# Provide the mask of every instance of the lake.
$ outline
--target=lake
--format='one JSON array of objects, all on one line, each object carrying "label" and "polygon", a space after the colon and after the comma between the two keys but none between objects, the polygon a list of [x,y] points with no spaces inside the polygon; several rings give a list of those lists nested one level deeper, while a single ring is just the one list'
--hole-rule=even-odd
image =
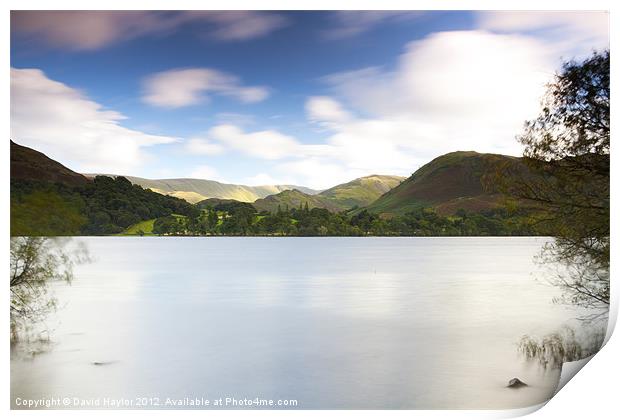
[{"label": "lake", "polygon": [[[16,348],[11,353],[11,405],[16,409],[15,398],[70,397],[95,404],[103,398],[138,401],[152,408],[176,408],[162,405],[168,400],[202,399],[212,401],[220,398],[290,400],[288,408],[327,409],[496,409],[528,407],[551,398],[559,377],[559,370],[545,371],[521,359],[516,345],[523,334],[540,335],[552,332],[577,316],[573,309],[551,303],[559,291],[544,282],[548,272],[533,261],[547,238],[174,238],[94,237],[74,239],[85,243],[94,261],[76,267],[73,285],[53,285],[61,309],[45,323],[53,341],[46,351],[33,355]],[[508,380],[516,376],[531,386],[520,389],[506,389]],[[247,408],[237,404],[222,408]]]}]

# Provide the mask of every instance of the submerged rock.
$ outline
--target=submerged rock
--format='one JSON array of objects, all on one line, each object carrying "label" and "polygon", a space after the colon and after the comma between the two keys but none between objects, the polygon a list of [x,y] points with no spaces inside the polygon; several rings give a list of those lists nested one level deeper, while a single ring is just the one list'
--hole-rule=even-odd
[{"label": "submerged rock", "polygon": [[528,385],[517,378],[512,378],[508,383],[508,388],[516,388],[527,387]]},{"label": "submerged rock", "polygon": [[102,366],[109,365],[115,363],[115,361],[93,361],[92,364],[96,366]]}]

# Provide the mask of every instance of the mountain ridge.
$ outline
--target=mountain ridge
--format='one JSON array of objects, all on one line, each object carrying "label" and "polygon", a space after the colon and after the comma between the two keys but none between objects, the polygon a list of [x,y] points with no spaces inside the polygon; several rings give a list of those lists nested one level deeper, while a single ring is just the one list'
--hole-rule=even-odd
[{"label": "mountain ridge", "polygon": [[87,176],[104,175],[112,177],[121,176],[125,177],[133,183],[152,190],[156,192],[184,199],[190,203],[195,204],[209,198],[231,199],[243,202],[253,202],[259,199],[291,189],[297,189],[307,194],[316,194],[321,191],[301,186],[289,185],[266,185],[252,186],[240,184],[230,184],[212,180],[193,178],[150,179],[132,176],[105,174],[84,174]]},{"label": "mountain ridge", "polygon": [[287,207],[292,208],[305,207],[307,203],[308,209],[317,208],[323,208],[333,212],[339,212],[367,206],[405,179],[404,177],[388,175],[371,175],[357,178],[349,182],[337,185],[314,195],[307,194],[297,189],[288,190],[255,201],[254,204],[257,209],[263,211],[276,212],[279,206],[282,210]]},{"label": "mountain ridge", "polygon": [[337,185],[321,192],[318,195],[329,199],[344,208],[349,209],[356,207],[363,207],[370,204],[405,180],[405,177],[390,175],[380,175],[375,174],[361,177],[348,182]]},{"label": "mountain ridge", "polygon": [[[159,225],[158,232],[177,234],[261,234],[341,235],[464,234],[532,234],[533,230],[524,225],[532,208],[525,202],[516,200],[508,207],[502,208],[503,199],[496,176],[499,172],[509,183],[524,174],[528,177],[527,166],[522,158],[473,152],[455,152],[440,156],[420,168],[404,181],[401,177],[372,175],[337,185],[318,194],[311,195],[293,188],[257,200],[252,204],[231,199],[210,198],[195,205],[178,198],[161,194],[133,183],[134,177],[117,177],[98,176],[90,180],[42,154],[11,142],[12,155],[11,202],[11,235],[95,235],[120,233],[142,221],[151,221],[154,233],[156,225],[176,220],[171,233]],[[217,211],[217,225],[212,222],[213,211]],[[216,181],[197,180],[220,186]],[[166,184],[158,184],[164,188],[171,188]],[[365,205],[378,195],[377,199]]]}]

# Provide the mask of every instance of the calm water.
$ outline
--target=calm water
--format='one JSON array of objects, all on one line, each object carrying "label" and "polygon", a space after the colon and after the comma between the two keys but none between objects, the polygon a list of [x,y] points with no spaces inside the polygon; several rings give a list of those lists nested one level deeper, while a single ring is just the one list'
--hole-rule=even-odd
[{"label": "calm water", "polygon": [[[560,372],[545,372],[523,361],[515,349],[521,335],[551,333],[576,315],[571,311],[550,301],[559,291],[543,283],[545,272],[532,261],[546,240],[541,238],[82,238],[95,261],[76,268],[73,286],[61,285],[54,287],[62,308],[48,321],[53,343],[50,350],[32,357],[14,349],[11,364],[11,391],[13,408],[16,398],[66,397],[91,398],[158,398],[161,404],[168,398],[296,399],[298,408],[475,408],[520,408],[551,398]],[[517,390],[504,387],[515,376],[532,386]]]}]

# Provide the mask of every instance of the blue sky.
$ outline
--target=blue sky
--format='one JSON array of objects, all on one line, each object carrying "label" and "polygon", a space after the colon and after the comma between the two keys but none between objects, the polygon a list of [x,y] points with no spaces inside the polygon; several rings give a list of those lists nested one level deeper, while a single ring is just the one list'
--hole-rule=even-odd
[{"label": "blue sky", "polygon": [[519,154],[521,149],[515,138],[524,120],[535,116],[544,86],[563,59],[583,56],[608,45],[608,15],[596,12],[184,12],[33,12],[12,12],[11,23],[11,138],[15,141],[35,148],[78,171],[126,174],[154,178],[193,177],[247,184],[293,183],[322,189],[360,176],[378,173],[408,176],[421,165],[442,153],[457,150]]}]

